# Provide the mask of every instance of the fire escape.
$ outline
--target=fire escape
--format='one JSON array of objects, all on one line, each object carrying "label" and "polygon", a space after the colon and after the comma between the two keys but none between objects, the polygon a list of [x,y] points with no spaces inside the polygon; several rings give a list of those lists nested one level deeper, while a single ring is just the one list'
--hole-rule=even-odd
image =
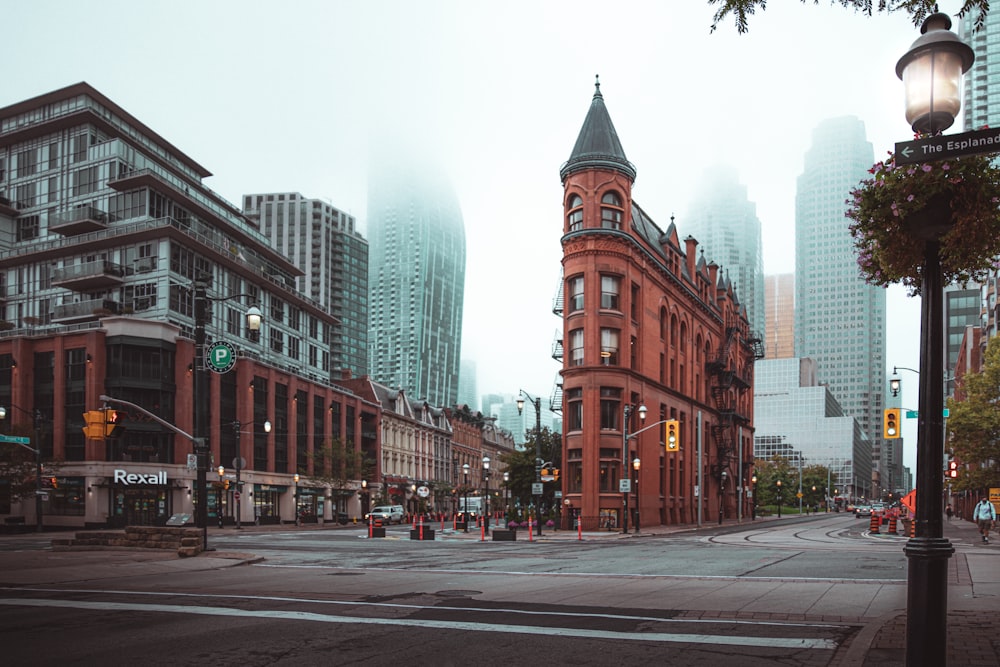
[{"label": "fire escape", "polygon": [[[764,356],[763,342],[759,335],[750,334],[745,323],[736,312],[727,314],[724,339],[715,359],[707,363],[707,369],[711,382],[711,395],[719,417],[712,423],[711,432],[716,449],[715,462],[712,466],[712,474],[722,484],[723,472],[732,469],[738,461],[737,442],[738,427],[750,423],[749,415],[740,412],[741,399],[752,386],[754,362]],[[743,462],[747,466],[752,462]],[[733,355],[734,345],[737,349]]]}]

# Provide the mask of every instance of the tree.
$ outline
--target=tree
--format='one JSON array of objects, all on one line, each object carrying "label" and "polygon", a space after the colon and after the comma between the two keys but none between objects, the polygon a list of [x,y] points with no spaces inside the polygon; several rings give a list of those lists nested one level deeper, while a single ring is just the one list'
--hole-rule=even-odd
[{"label": "tree", "polygon": [[949,413],[947,421],[948,434],[947,449],[950,455],[960,463],[958,477],[953,480],[952,489],[958,491],[978,491],[992,487],[1000,487],[1000,392],[1000,337],[994,337],[989,340],[984,356],[981,373],[968,373],[963,377],[961,386],[964,400],[958,401],[950,397],[947,402]]},{"label": "tree", "polygon": [[[306,453],[313,462],[314,474],[310,476],[313,480],[327,484],[334,490],[335,511],[343,511],[342,502],[344,497],[353,493],[353,488],[349,493],[345,493],[352,481],[368,478],[374,469],[374,462],[369,459],[364,459],[362,453],[348,446],[339,438],[334,438],[325,442],[322,448],[317,451]],[[325,473],[329,465],[329,474]]]},{"label": "tree", "polygon": [[[511,502],[519,501],[522,508],[527,507],[535,501],[532,495],[532,486],[536,479],[535,470],[535,431],[528,432],[528,439],[522,447],[511,453],[502,455],[501,459],[506,466],[509,474],[508,484]],[[554,433],[548,428],[544,426],[538,439],[542,462],[552,462],[555,468],[561,468],[561,438],[558,433]],[[543,509],[553,507],[555,490],[561,488],[561,482],[545,482],[541,505]]]},{"label": "tree", "polygon": [[[874,13],[901,11],[910,15],[914,25],[919,26],[928,15],[937,11],[937,0],[878,0],[877,5],[874,0],[831,0],[831,4],[837,3],[846,8],[852,8],[870,16]],[[716,30],[719,24],[731,14],[734,18],[738,32],[742,34],[748,32],[748,16],[755,14],[758,8],[763,12],[766,8],[767,0],[708,0],[710,5],[719,5],[713,18],[712,31]],[[990,7],[989,0],[964,0],[959,13],[960,18],[974,10],[978,11],[975,23],[975,30],[981,30]],[[814,0],[814,4],[819,4],[819,0]],[[804,3],[808,0],[800,0]]]},{"label": "tree", "polygon": [[[36,490],[36,455],[18,444],[10,443],[0,444],[0,479],[8,481],[9,486],[10,502],[17,502],[21,500],[34,497]],[[15,426],[10,429],[9,434],[14,435],[26,436],[30,438],[32,448],[41,446],[35,440],[34,432],[28,428]],[[55,470],[52,464],[47,463],[45,471],[50,472]]]}]

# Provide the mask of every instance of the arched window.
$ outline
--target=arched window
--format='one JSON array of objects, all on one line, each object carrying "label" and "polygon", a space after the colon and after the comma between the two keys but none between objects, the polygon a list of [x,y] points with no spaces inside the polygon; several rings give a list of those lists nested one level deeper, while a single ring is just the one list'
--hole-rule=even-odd
[{"label": "arched window", "polygon": [[573,195],[570,200],[568,207],[569,211],[567,218],[568,222],[568,231],[576,231],[582,229],[583,225],[583,199],[578,195]]},{"label": "arched window", "polygon": [[613,192],[608,192],[602,196],[601,213],[601,224],[602,228],[611,229],[621,229],[622,224],[623,212],[621,200],[619,196]]},{"label": "arched window", "polygon": [[667,311],[665,307],[661,307],[659,317],[659,335],[662,341],[666,341],[667,333]]}]

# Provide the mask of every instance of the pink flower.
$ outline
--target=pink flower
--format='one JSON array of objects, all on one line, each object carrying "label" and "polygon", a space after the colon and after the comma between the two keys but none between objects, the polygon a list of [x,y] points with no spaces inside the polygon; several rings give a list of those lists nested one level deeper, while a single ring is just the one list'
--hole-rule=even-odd
[{"label": "pink flower", "polygon": [[927,172],[933,171],[932,170],[932,166],[928,164],[923,164],[921,167],[922,171]]}]

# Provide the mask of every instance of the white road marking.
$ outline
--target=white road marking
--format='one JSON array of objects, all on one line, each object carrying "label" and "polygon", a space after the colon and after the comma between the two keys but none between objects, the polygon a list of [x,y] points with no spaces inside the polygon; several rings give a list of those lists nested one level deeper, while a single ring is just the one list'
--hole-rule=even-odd
[{"label": "white road marking", "polygon": [[833,650],[838,647],[834,640],[815,638],[776,638],[677,633],[622,632],[566,628],[542,627],[412,619],[389,619],[328,615],[309,612],[253,610],[243,610],[217,607],[81,601],[69,600],[10,599],[0,598],[0,604],[11,606],[85,609],[97,611],[155,612],[166,613],[195,614],[211,616],[246,617],[317,622],[396,626],[457,631],[505,633],[567,637],[587,639],[611,639],[650,642],[684,643],[779,648]]}]

